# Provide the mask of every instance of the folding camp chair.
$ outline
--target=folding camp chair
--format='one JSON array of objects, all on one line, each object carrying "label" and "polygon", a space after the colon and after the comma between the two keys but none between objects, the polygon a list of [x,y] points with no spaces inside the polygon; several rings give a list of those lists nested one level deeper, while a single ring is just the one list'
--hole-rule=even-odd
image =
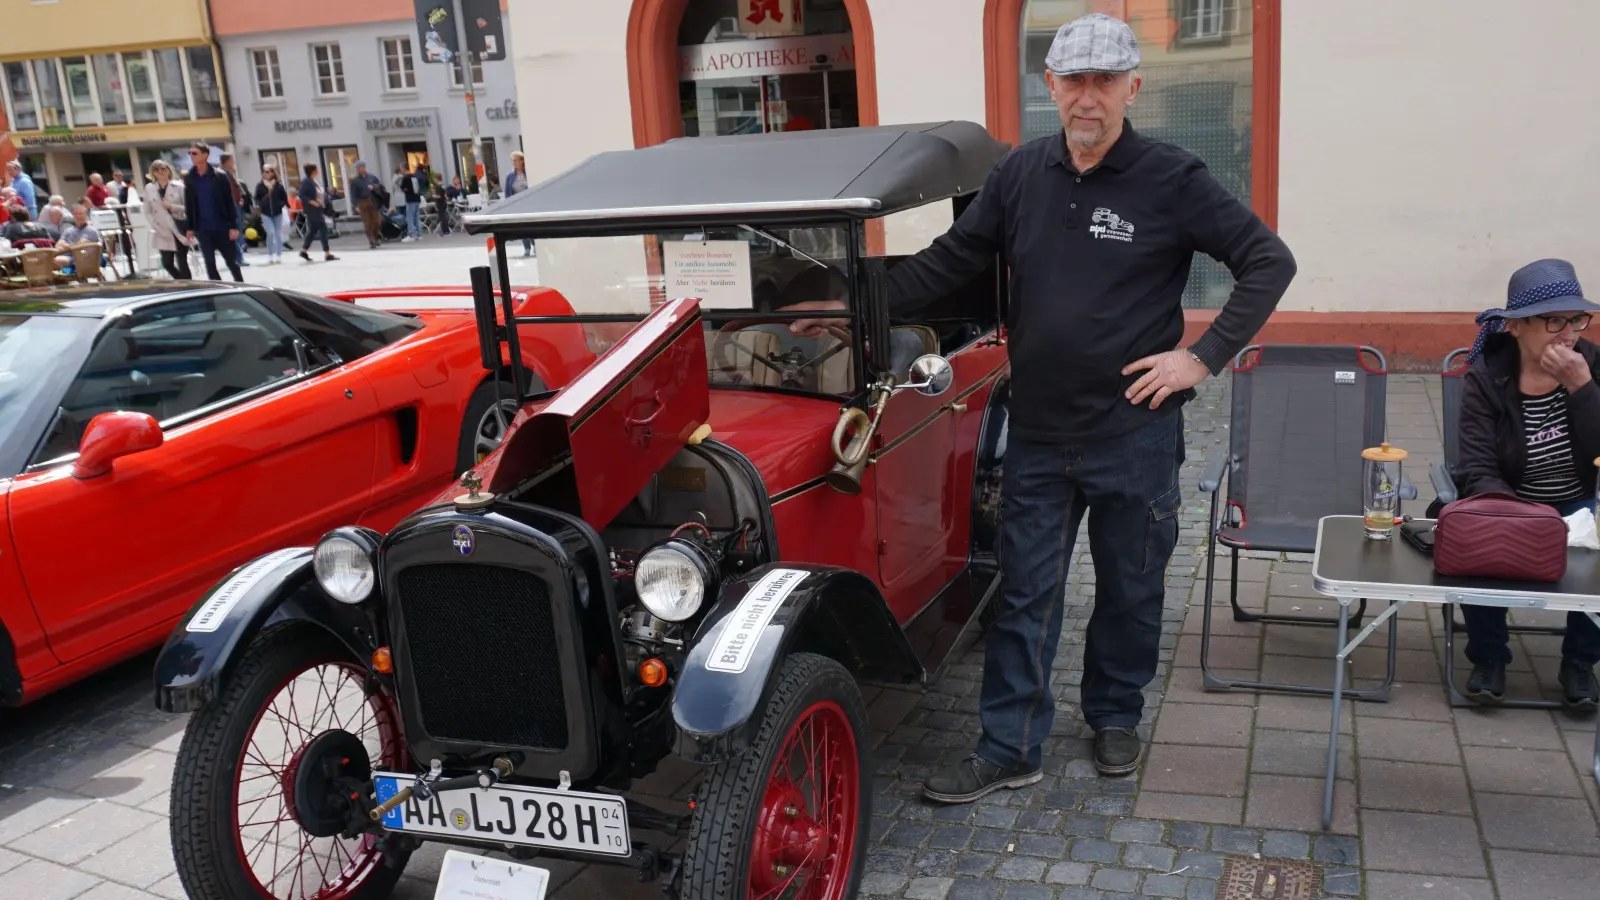
[{"label": "folding camp chair", "polygon": [[[1261,550],[1309,553],[1314,551],[1319,520],[1326,515],[1362,513],[1362,450],[1383,442],[1386,407],[1386,359],[1376,348],[1348,346],[1251,345],[1234,358],[1229,453],[1209,462],[1199,486],[1212,497],[1208,528],[1205,598],[1200,659],[1205,690],[1247,689],[1329,695],[1333,688],[1260,681],[1234,681],[1213,674],[1209,659],[1217,545],[1231,549],[1230,601],[1235,622],[1337,626],[1337,618],[1244,610],[1238,600],[1239,551]],[[1385,701],[1396,674],[1397,620],[1390,618],[1387,676],[1378,687],[1362,690],[1344,689],[1344,696]],[[1366,611],[1363,599],[1351,622],[1357,624]],[[1415,496],[1415,489],[1403,482],[1400,497]],[[1226,478],[1226,502],[1218,501]]]},{"label": "folding camp chair", "polygon": [[[1464,347],[1450,351],[1441,365],[1441,389],[1443,428],[1443,462],[1435,461],[1430,467],[1430,480],[1441,506],[1459,498],[1459,421],[1465,375],[1470,348]],[[1454,677],[1454,634],[1465,633],[1465,625],[1454,616],[1455,604],[1442,604],[1441,611],[1445,626],[1446,684],[1452,704],[1458,706],[1478,705],[1457,690]],[[1527,625],[1510,624],[1508,630],[1512,633],[1565,635],[1565,626]],[[1498,705],[1517,707],[1547,708],[1548,701],[1506,700]]]}]

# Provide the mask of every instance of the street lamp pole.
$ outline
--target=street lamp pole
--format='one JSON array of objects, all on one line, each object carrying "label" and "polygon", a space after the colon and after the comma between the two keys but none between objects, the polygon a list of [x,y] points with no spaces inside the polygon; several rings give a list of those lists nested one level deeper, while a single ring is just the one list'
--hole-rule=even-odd
[{"label": "street lamp pole", "polygon": [[470,138],[472,142],[476,190],[487,201],[487,187],[484,181],[485,172],[483,161],[482,142],[479,129],[471,62],[473,55],[468,45],[466,24],[462,0],[453,0],[453,9],[456,26],[458,47],[458,62],[461,68],[462,83],[464,87]]}]

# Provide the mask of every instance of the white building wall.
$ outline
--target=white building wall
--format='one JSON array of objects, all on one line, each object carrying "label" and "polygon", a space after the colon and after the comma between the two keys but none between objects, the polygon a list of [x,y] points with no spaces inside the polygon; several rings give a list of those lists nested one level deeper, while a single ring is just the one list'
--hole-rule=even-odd
[{"label": "white building wall", "polygon": [[1600,106],[1600,79],[1595,78],[1593,36],[1600,32],[1600,4],[1589,0],[1553,0],[1511,8],[1502,0],[1283,0],[1279,230],[1299,261],[1299,273],[1283,307],[1310,310],[1479,310],[1503,304],[1508,275],[1522,264],[1547,256],[1568,258],[1590,283],[1600,283],[1600,132],[1594,113]]}]

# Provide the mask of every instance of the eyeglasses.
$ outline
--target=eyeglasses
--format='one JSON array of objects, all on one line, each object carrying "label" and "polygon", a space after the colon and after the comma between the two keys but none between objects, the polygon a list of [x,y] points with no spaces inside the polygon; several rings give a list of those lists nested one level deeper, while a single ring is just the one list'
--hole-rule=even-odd
[{"label": "eyeglasses", "polygon": [[191,150],[187,153],[192,157],[204,155],[200,152],[202,151],[195,150]]},{"label": "eyeglasses", "polygon": [[1583,313],[1571,317],[1549,316],[1537,316],[1545,325],[1548,334],[1559,334],[1569,325],[1574,332],[1582,332],[1588,328],[1592,319],[1591,314]]}]

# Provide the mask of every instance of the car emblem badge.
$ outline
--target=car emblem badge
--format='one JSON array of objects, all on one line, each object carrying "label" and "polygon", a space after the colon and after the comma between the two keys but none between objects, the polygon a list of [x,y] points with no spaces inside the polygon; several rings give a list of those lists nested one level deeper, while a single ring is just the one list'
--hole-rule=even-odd
[{"label": "car emblem badge", "polygon": [[469,555],[474,551],[475,541],[473,534],[467,525],[456,525],[453,531],[452,538],[452,546],[463,556]]}]

